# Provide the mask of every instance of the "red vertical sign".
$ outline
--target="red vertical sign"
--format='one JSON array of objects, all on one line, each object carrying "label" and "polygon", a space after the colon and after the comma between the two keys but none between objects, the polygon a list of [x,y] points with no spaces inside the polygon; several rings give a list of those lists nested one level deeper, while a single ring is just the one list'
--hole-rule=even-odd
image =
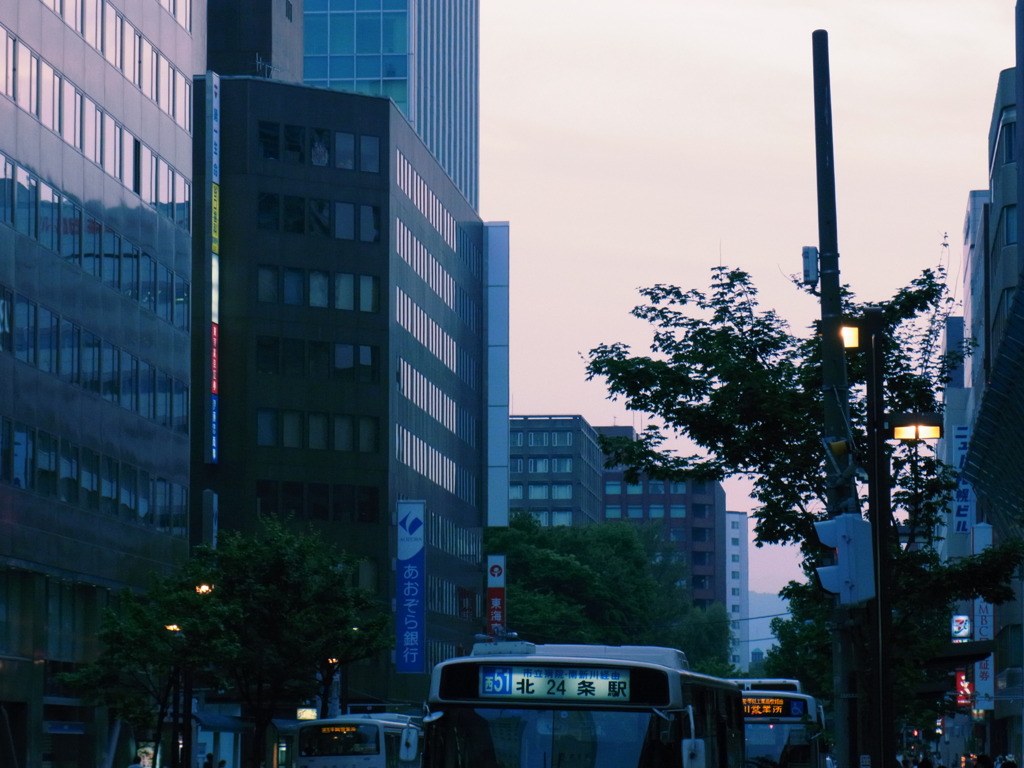
[{"label": "red vertical sign", "polygon": [[505,565],[505,555],[489,555],[487,559],[487,604],[486,611],[487,633],[492,639],[502,639],[506,633]]}]

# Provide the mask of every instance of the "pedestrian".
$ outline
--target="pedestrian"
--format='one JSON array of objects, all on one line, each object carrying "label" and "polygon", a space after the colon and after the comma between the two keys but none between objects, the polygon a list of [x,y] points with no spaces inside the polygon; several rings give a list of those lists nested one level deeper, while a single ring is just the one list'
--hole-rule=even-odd
[{"label": "pedestrian", "polygon": [[214,757],[213,753],[207,753],[203,764],[202,768],[214,768],[214,764],[213,761]]},{"label": "pedestrian", "polygon": [[974,768],[994,768],[994,763],[992,757],[987,754],[983,753],[976,756],[974,764]]}]

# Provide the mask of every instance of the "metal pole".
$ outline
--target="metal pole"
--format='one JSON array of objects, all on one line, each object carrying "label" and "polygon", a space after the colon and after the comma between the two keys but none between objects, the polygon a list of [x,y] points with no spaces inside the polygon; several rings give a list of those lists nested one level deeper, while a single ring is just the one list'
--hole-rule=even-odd
[{"label": "metal pole", "polygon": [[895,759],[894,703],[888,650],[891,632],[891,600],[889,587],[891,526],[891,475],[889,459],[885,444],[884,359],[885,339],[883,313],[880,307],[865,308],[864,321],[869,334],[870,352],[866,392],[869,478],[869,511],[872,533],[875,590],[874,635],[875,652],[872,697],[875,703],[874,753],[877,768],[888,768]]},{"label": "metal pole", "polygon": [[[822,364],[825,438],[845,439],[849,431],[849,396],[845,365],[845,355],[840,336],[842,309],[839,274],[830,83],[827,31],[818,29],[812,33],[819,246]],[[841,767],[852,768],[859,765],[855,692],[853,653],[851,638],[852,612],[837,603],[835,611],[836,630],[833,636],[833,669],[836,751]],[[837,466],[828,463],[827,510],[830,517],[856,509],[857,498],[851,472],[845,472],[852,458],[848,455],[837,459]]]}]

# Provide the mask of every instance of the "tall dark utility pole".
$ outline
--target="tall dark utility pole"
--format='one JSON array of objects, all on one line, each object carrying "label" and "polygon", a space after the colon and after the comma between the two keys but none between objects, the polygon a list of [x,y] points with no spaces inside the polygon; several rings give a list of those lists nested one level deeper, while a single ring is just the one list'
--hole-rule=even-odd
[{"label": "tall dark utility pole", "polygon": [[[845,354],[841,339],[842,309],[840,288],[830,82],[827,31],[817,30],[812,33],[819,248],[822,366],[822,380],[824,407],[824,435],[826,444],[849,439],[849,395],[845,363]],[[833,671],[836,748],[839,764],[847,768],[859,766],[856,692],[853,674],[855,668],[851,638],[851,608],[836,603],[833,642]],[[826,462],[828,476],[827,511],[829,517],[857,510],[857,494],[851,463],[853,459],[849,452]]]}]

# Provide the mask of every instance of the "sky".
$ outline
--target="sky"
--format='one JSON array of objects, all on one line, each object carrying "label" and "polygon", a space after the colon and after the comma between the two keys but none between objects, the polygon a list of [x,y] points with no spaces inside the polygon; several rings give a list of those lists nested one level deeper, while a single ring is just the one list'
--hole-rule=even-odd
[{"label": "sky", "polygon": [[[987,140],[998,74],[1014,64],[1014,0],[481,0],[481,214],[486,221],[509,221],[511,242],[510,311],[511,413],[516,414],[581,414],[593,425],[647,423],[608,398],[602,381],[585,381],[585,354],[601,343],[626,342],[643,354],[650,340],[650,327],[628,314],[641,301],[637,289],[659,283],[707,289],[713,266],[738,267],[752,273],[764,309],[777,309],[801,335],[819,313],[819,305],[793,288],[789,277],[800,272],[801,247],[818,244],[813,98],[812,33],[820,28],[828,32],[841,279],[864,301],[883,301],[925,269],[943,263],[956,286],[962,264],[962,231],[968,191],[987,187]],[[774,593],[791,579],[803,580],[793,546],[751,549],[751,589]],[[728,509],[750,511],[747,484],[726,482]]]}]

